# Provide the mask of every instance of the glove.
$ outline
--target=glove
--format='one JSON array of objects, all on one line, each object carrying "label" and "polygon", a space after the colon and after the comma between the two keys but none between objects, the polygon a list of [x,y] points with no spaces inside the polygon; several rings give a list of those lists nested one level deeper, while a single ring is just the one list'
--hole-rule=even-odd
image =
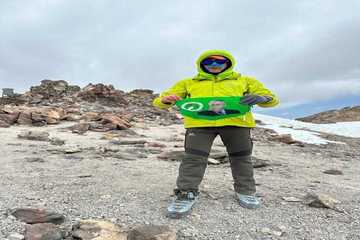
[{"label": "glove", "polygon": [[169,104],[169,105],[179,100],[181,100],[181,97],[180,97],[176,95],[168,95],[170,96],[166,96],[161,99],[161,102],[165,104]]},{"label": "glove", "polygon": [[249,105],[251,106],[256,104],[269,102],[270,101],[272,100],[272,97],[266,96],[255,95],[249,94],[250,95],[246,95],[241,99],[240,104]]}]

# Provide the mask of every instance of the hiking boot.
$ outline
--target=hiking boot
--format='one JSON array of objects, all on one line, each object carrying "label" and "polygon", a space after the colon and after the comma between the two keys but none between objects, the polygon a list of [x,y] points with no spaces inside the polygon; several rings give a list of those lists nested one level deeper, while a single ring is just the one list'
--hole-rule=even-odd
[{"label": "hiking boot", "polygon": [[175,193],[176,197],[170,205],[168,206],[167,211],[167,216],[171,218],[180,218],[190,214],[191,210],[197,199],[198,193],[194,191],[185,191],[175,190]]},{"label": "hiking boot", "polygon": [[258,199],[255,196],[251,195],[246,195],[238,193],[236,193],[236,196],[239,202],[240,206],[241,206],[245,208],[251,209],[255,209],[260,207],[260,203]]}]

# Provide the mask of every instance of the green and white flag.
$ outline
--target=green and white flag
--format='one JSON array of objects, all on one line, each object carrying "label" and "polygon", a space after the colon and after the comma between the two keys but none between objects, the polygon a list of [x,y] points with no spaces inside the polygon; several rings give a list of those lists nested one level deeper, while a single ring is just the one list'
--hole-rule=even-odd
[{"label": "green and white flag", "polygon": [[237,117],[244,115],[251,110],[251,106],[240,104],[240,102],[242,97],[205,97],[203,98],[187,98],[176,102],[176,106],[179,108],[180,112],[183,116],[199,119],[215,120],[228,118]]}]

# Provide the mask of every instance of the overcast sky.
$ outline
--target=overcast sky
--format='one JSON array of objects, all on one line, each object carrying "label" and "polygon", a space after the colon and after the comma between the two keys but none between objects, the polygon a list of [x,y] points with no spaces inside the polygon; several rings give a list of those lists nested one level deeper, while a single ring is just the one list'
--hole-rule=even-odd
[{"label": "overcast sky", "polygon": [[239,63],[235,69],[243,74],[256,77],[281,97],[283,107],[316,101],[358,96],[360,101],[360,0],[322,0],[285,1],[281,0],[254,1],[228,0],[209,1],[201,0],[164,1],[122,0],[21,0],[1,0],[0,5],[0,87],[13,87],[19,91],[23,91],[45,79],[65,79],[74,84],[83,86],[90,82],[112,84],[121,89],[150,88],[158,92],[169,87],[178,80],[195,75],[195,60],[202,51],[209,49],[225,49],[233,53]]}]

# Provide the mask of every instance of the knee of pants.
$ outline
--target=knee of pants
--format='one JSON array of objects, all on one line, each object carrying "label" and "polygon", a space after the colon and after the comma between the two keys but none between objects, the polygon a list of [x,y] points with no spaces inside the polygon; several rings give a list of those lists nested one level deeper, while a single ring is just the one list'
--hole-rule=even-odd
[{"label": "knee of pants", "polygon": [[247,162],[247,161],[251,162],[252,161],[251,156],[252,155],[240,156],[233,156],[229,155],[230,162],[231,161],[243,161]]},{"label": "knee of pants", "polygon": [[191,165],[200,165],[207,164],[207,157],[199,155],[189,153],[185,153],[185,155],[182,160],[183,165],[184,164]]}]

